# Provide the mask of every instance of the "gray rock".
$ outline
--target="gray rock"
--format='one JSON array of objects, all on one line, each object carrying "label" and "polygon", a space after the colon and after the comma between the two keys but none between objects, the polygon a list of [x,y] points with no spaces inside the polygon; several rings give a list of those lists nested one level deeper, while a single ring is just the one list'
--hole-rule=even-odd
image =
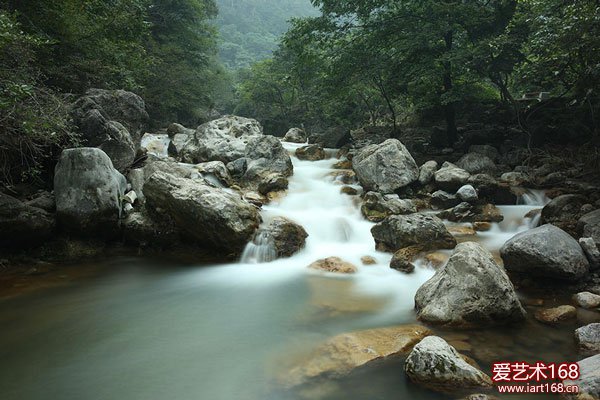
[{"label": "gray rock", "polygon": [[466,184],[470,176],[470,173],[460,168],[455,165],[448,162],[445,162],[439,170],[435,173],[434,178],[436,183],[441,189],[445,190],[454,191]]},{"label": "gray rock", "polygon": [[54,231],[56,224],[54,216],[41,208],[34,207],[10,196],[0,193],[0,247],[10,247],[14,245],[25,245],[29,246],[34,245],[50,237]]},{"label": "gray rock", "polygon": [[502,174],[500,178],[503,181],[507,183],[511,186],[527,186],[531,184],[531,180],[528,174],[520,172],[507,172]]},{"label": "gray rock", "polygon": [[500,155],[498,150],[494,147],[490,145],[471,145],[469,148],[469,153],[476,153],[484,155],[491,159],[494,162],[498,160]]},{"label": "gray rock", "polygon": [[562,381],[566,385],[577,385],[579,389],[579,393],[565,396],[566,399],[579,400],[595,400],[600,399],[600,354],[598,354],[579,361],[580,378],[574,381],[570,380]]},{"label": "gray rock", "polygon": [[55,213],[56,209],[56,203],[54,195],[52,193],[45,191],[40,191],[30,200],[26,202],[27,205],[33,207],[41,209],[50,213]]},{"label": "gray rock", "polygon": [[577,309],[570,305],[562,305],[557,307],[542,309],[535,312],[534,316],[536,320],[545,324],[552,325],[556,325],[569,320],[574,320],[577,316]]},{"label": "gray rock", "polygon": [[256,136],[249,139],[244,155],[247,161],[247,168],[241,181],[242,185],[255,187],[267,177],[273,174],[279,175],[283,177],[287,177],[293,175],[293,166],[289,154],[283,147],[280,141],[276,138],[272,136]]},{"label": "gray rock", "polygon": [[[581,207],[589,201],[584,196],[576,195],[561,195],[551,200],[542,210],[541,223],[544,224],[552,224],[564,230],[570,234],[575,235],[576,231],[577,222],[582,215],[581,211]],[[591,235],[583,235],[588,237]]]},{"label": "gray rock", "polygon": [[454,222],[501,222],[504,218],[499,209],[492,204],[484,204],[474,205],[464,202],[463,202],[450,209],[442,211],[437,214],[438,217],[444,219]]},{"label": "gray rock", "polygon": [[418,180],[421,185],[425,185],[429,183],[433,180],[435,173],[438,168],[438,163],[432,160],[428,161],[421,166],[419,170],[419,176]]},{"label": "gray rock", "polygon": [[272,241],[277,258],[291,257],[294,254],[304,248],[308,235],[302,226],[288,219],[281,217],[277,217],[263,230],[268,233],[268,235]]},{"label": "gray rock", "polygon": [[261,194],[266,195],[271,192],[282,191],[288,189],[288,179],[278,174],[270,174],[262,180],[258,187],[258,192]]},{"label": "gray rock", "polygon": [[589,309],[596,308],[600,306],[600,295],[595,294],[588,292],[581,292],[574,295],[572,299],[573,299],[574,304],[582,308]]},{"label": "gray rock", "polygon": [[243,157],[228,163],[226,166],[231,176],[235,178],[241,178],[245,173],[247,169],[248,165],[248,160],[244,157]]},{"label": "gray rock", "polygon": [[369,192],[364,196],[361,211],[364,216],[370,221],[375,222],[379,222],[391,215],[400,215],[414,213],[418,211],[412,201],[401,199],[396,195],[387,195],[385,196],[376,192]]},{"label": "gray rock", "polygon": [[445,266],[437,270],[434,276],[420,287],[415,296],[415,303],[418,319],[432,324],[455,327],[466,328],[497,325],[515,322],[524,319],[525,312],[520,303],[513,287],[504,269],[496,263],[491,253],[476,242],[466,242],[458,244]]},{"label": "gray rock", "polygon": [[575,281],[586,275],[589,270],[589,264],[582,250],[577,241],[564,231],[550,224],[548,224],[518,234],[506,242],[500,250],[504,265],[507,270],[521,273],[537,277]]},{"label": "gray rock", "polygon": [[102,150],[95,148],[64,149],[55,170],[54,183],[54,190],[56,199],[57,219],[61,226],[68,231],[89,235],[116,236],[118,232],[122,206],[121,196],[125,193],[127,183],[124,176],[115,170],[109,157]]},{"label": "gray rock", "polygon": [[600,251],[597,246],[593,239],[589,237],[579,238],[579,243],[590,264],[590,270],[596,270],[600,268]]},{"label": "gray rock", "polygon": [[600,248],[600,209],[599,209],[583,215],[578,221],[577,224],[577,230],[579,234],[583,237],[591,237],[595,242],[597,247]]},{"label": "gray rock", "polygon": [[411,352],[405,362],[405,371],[410,380],[416,384],[431,390],[444,393],[454,393],[482,389],[489,389],[493,386],[489,376],[466,362],[456,350],[440,337],[434,336],[427,336],[416,345]]},{"label": "gray rock", "polygon": [[453,207],[457,205],[461,202],[459,198],[455,195],[442,190],[438,190],[431,195],[431,205],[438,209],[445,209]]},{"label": "gray rock", "polygon": [[144,208],[142,211],[130,213],[122,222],[123,234],[124,241],[129,244],[144,247],[171,248],[180,242],[179,230],[176,228],[172,220],[167,216],[162,216],[155,213],[151,216]]},{"label": "gray rock", "polygon": [[213,161],[209,162],[201,163],[195,166],[195,168],[201,175],[207,181],[211,182],[217,186],[229,187],[233,184],[233,180],[227,168],[223,162],[219,161]]},{"label": "gray rock", "polygon": [[456,192],[456,196],[461,200],[465,202],[472,203],[476,202],[478,199],[478,194],[475,188],[471,185],[464,185]]},{"label": "gray rock", "polygon": [[453,249],[456,245],[456,239],[450,234],[441,220],[435,216],[416,213],[408,215],[393,215],[388,217],[373,227],[371,231],[376,243],[377,248],[383,251],[389,251],[394,252],[402,248],[416,245],[425,247],[430,250],[435,249]]},{"label": "gray rock", "polygon": [[496,166],[493,160],[485,155],[478,153],[467,153],[455,164],[459,167],[472,174],[487,173],[485,174],[495,175],[496,171]]},{"label": "gray rock", "polygon": [[353,167],[358,179],[363,187],[368,191],[376,191],[384,193],[391,193],[412,183],[418,179],[419,175],[419,170],[413,158],[404,145],[399,141],[395,139],[389,139],[378,145],[369,145],[360,150],[352,159]]},{"label": "gray rock", "polygon": [[283,139],[285,142],[296,143],[306,143],[307,139],[306,133],[302,129],[298,128],[292,128],[288,130]]},{"label": "gray rock", "polygon": [[144,191],[148,204],[155,210],[163,210],[175,223],[176,227],[187,234],[190,238],[200,245],[224,250],[236,255],[240,253],[252,237],[260,222],[260,218],[256,207],[242,200],[240,196],[225,190],[211,187],[190,179],[179,178],[174,175],[159,171],[151,175],[144,187]]},{"label": "gray rock", "polygon": [[578,347],[580,353],[586,355],[600,354],[600,323],[593,323],[576,329],[575,334],[575,340]]},{"label": "gray rock", "polygon": [[127,180],[131,185],[131,189],[136,192],[138,199],[137,201],[142,205],[145,204],[145,197],[143,193],[143,187],[145,183],[145,176],[144,169],[140,168],[130,170],[127,176]]}]

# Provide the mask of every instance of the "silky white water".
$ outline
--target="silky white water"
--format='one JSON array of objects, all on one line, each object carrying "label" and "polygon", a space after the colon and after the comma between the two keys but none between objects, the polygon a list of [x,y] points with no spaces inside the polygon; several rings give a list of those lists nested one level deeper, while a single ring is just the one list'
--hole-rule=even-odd
[{"label": "silky white water", "polygon": [[[0,392],[5,400],[60,399],[110,399],[147,400],[170,398],[178,399],[243,400],[318,398],[280,390],[274,382],[274,377],[298,356],[308,353],[324,340],[338,333],[374,327],[415,322],[414,295],[419,286],[435,273],[423,260],[417,261],[415,273],[407,275],[389,268],[390,254],[377,252],[370,230],[373,225],[362,217],[354,197],[339,193],[341,187],[331,175],[335,159],[313,162],[293,158],[294,170],[286,196],[264,207],[262,214],[265,224],[278,215],[302,224],[309,235],[304,249],[291,258],[256,263],[257,260],[273,259],[272,254],[247,253],[246,262],[211,266],[183,266],[136,259],[116,259],[104,266],[106,275],[77,286],[49,291],[0,302],[0,370]],[[382,369],[344,383],[321,399],[357,399],[367,398],[424,400],[439,399],[437,395],[407,384],[398,365]],[[506,221],[470,239],[479,241],[492,250],[497,250],[510,236],[531,226],[523,216],[546,200],[532,192],[527,201],[537,204],[501,207]],[[358,266],[357,274],[338,276],[309,270],[307,266],[319,258],[337,256]],[[377,265],[363,266],[360,260],[364,255],[377,259]],[[291,153],[301,145],[284,144]]]}]

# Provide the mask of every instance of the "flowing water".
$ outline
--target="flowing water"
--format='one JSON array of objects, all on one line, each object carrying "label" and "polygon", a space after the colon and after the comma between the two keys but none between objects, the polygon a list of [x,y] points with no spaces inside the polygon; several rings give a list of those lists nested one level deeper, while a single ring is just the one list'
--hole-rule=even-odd
[{"label": "flowing water", "polygon": [[[3,400],[63,399],[74,400],[127,399],[131,400],[176,399],[238,400],[355,399],[437,399],[441,397],[408,383],[402,371],[402,360],[396,359],[307,391],[283,390],[274,383],[274,377],[322,341],[340,332],[414,322],[413,299],[417,288],[435,273],[424,261],[418,261],[416,272],[407,276],[388,268],[391,255],[375,251],[370,229],[372,224],[362,218],[353,197],[339,193],[341,186],[331,174],[335,159],[311,162],[294,159],[295,174],[290,180],[289,194],[263,209],[265,223],[280,215],[301,223],[309,234],[305,248],[291,258],[272,261],[273,253],[267,238],[259,238],[247,248],[241,263],[213,266],[164,265],[155,260],[117,259],[103,265],[103,275],[69,287],[42,291],[0,302],[0,393]],[[489,373],[490,363],[501,359],[563,361],[575,357],[570,331],[545,328],[530,320],[515,329],[464,332],[437,332],[474,359]],[[506,221],[473,238],[494,251],[517,232],[531,228],[532,221],[524,218],[525,213],[544,204],[543,196],[533,192],[523,198],[524,205],[502,207]],[[360,267],[356,275],[339,277],[310,271],[306,267],[316,259],[338,256]],[[363,266],[360,259],[368,255],[378,260],[376,265]],[[284,144],[290,152],[300,145]]]}]

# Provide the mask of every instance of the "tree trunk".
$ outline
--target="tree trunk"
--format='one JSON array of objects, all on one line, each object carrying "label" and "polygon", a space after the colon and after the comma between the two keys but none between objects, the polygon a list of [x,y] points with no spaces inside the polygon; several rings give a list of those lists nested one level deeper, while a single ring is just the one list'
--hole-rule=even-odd
[{"label": "tree trunk", "polygon": [[[444,111],[447,128],[447,138],[450,145],[455,144],[458,139],[456,124],[456,114],[455,107],[453,102],[450,102],[444,105]],[[452,65],[450,61],[443,61],[444,71],[443,81],[444,89],[444,93],[448,93],[452,91],[453,86],[452,73]],[[451,52],[453,45],[453,32],[451,30],[446,33],[444,38],[446,46],[446,55]]]}]

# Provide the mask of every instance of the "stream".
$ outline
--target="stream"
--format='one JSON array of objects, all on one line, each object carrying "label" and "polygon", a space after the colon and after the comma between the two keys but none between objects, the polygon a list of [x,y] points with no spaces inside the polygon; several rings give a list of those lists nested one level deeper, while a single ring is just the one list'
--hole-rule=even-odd
[{"label": "stream", "polygon": [[[305,248],[291,258],[261,263],[270,250],[250,243],[241,262],[227,265],[179,265],[138,258],[116,258],[103,263],[103,274],[66,287],[58,287],[0,301],[0,392],[3,400],[71,399],[75,400],[126,399],[131,400],[174,399],[238,400],[355,399],[437,399],[443,397],[410,384],[403,372],[403,360],[395,359],[308,390],[283,390],[274,383],[274,376],[326,339],[341,332],[415,322],[413,294],[435,271],[423,260],[418,260],[415,273],[407,275],[388,268],[391,254],[377,252],[369,229],[374,225],[363,218],[354,197],[340,193],[341,184],[331,175],[336,158],[313,162],[292,158],[295,170],[286,196],[264,207],[262,214],[265,223],[281,215],[301,224],[309,234]],[[577,355],[572,337],[573,327],[549,328],[529,318],[519,326],[489,330],[447,332],[435,329],[460,351],[474,358],[488,374],[493,361],[575,361]],[[506,221],[493,225],[492,230],[457,240],[478,240],[494,253],[515,233],[531,228],[533,222],[523,217],[528,211],[542,207],[547,200],[541,192],[528,192],[517,206],[500,206]],[[358,266],[358,274],[338,277],[311,271],[305,268],[315,260],[336,255]],[[377,259],[377,265],[361,265],[363,255]],[[545,305],[559,304],[562,299],[546,299]],[[291,152],[301,145],[283,144]],[[511,395],[510,399],[542,398]],[[593,321],[596,315],[579,315]]]}]

